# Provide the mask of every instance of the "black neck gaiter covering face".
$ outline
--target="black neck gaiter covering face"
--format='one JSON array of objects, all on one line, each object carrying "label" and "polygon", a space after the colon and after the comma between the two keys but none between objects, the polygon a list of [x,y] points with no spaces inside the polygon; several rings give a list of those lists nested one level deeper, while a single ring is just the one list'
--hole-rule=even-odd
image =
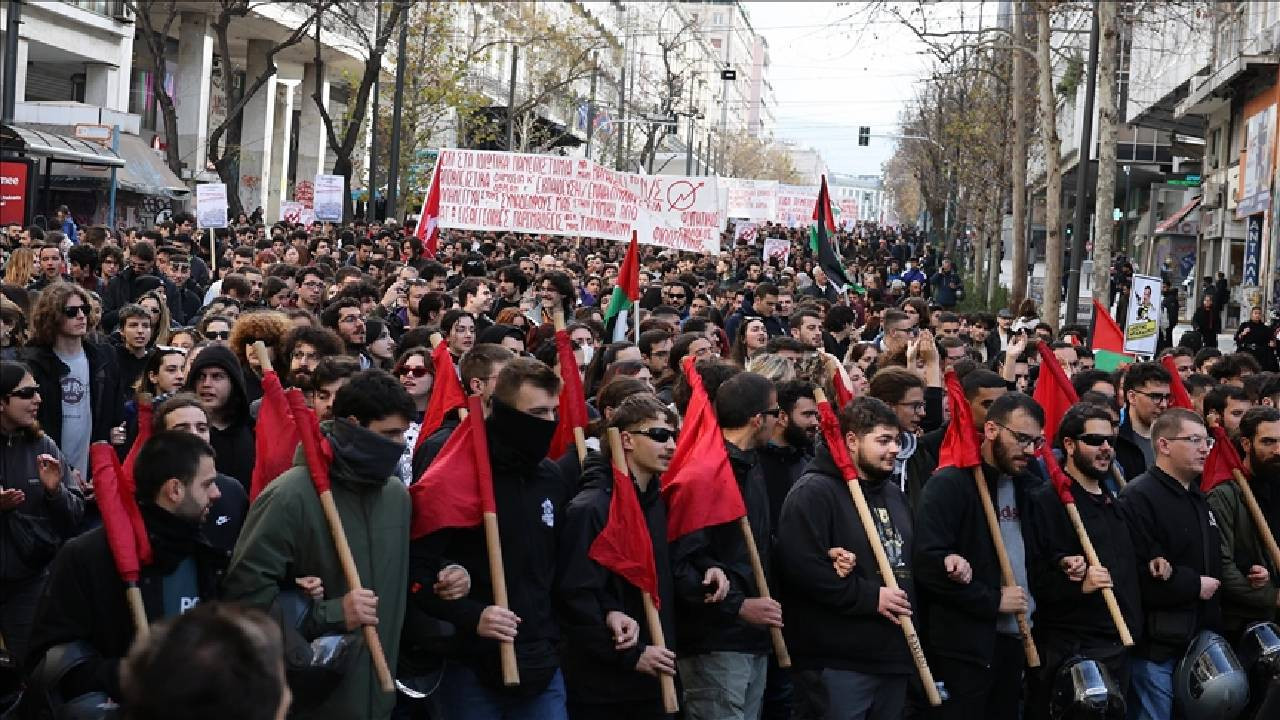
[{"label": "black neck gaiter covering face", "polygon": [[486,423],[490,444],[490,453],[496,465],[501,465],[504,469],[522,471],[532,470],[547,454],[558,425],[556,421],[545,420],[520,411],[502,402],[495,397],[492,401],[492,412]]}]

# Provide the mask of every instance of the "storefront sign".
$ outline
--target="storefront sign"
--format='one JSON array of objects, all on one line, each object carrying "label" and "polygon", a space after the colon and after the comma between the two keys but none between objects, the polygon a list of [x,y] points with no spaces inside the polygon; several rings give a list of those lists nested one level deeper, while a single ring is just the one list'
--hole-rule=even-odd
[{"label": "storefront sign", "polygon": [[1243,263],[1243,286],[1259,286],[1259,271],[1261,251],[1262,225],[1263,215],[1250,215],[1248,222],[1245,241]]},{"label": "storefront sign", "polygon": [[27,215],[29,192],[32,181],[32,163],[22,160],[0,161],[0,225],[15,224],[25,226],[29,224]]}]

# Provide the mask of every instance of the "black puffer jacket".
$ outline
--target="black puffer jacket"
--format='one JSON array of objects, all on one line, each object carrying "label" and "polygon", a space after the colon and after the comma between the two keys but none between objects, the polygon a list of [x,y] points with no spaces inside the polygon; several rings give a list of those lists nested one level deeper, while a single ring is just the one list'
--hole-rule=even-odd
[{"label": "black puffer jacket", "polygon": [[[557,589],[558,609],[565,638],[563,651],[564,671],[571,698],[579,702],[608,703],[631,701],[656,702],[660,695],[657,678],[635,671],[635,667],[646,645],[652,644],[640,590],[586,556],[591,545],[606,525],[613,496],[614,480],[612,466],[599,455],[588,458],[581,489],[565,509],[559,556]],[[637,487],[638,499],[647,523],[657,569],[659,614],[665,637],[674,639],[673,591],[666,537],[667,513],[656,476],[642,494]],[[628,650],[616,651],[612,634],[603,622],[607,614],[615,609],[635,619],[641,627],[638,643]]]}]

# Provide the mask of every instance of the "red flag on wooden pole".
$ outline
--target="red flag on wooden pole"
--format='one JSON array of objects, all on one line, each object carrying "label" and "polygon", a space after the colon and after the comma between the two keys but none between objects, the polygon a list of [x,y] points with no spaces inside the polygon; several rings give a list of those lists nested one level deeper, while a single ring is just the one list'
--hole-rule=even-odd
[{"label": "red flag on wooden pole", "polygon": [[1059,422],[1069,408],[1078,401],[1078,396],[1056,357],[1046,343],[1041,342],[1036,345],[1041,358],[1039,374],[1033,394],[1033,398],[1041,407],[1045,413],[1044,437],[1051,442],[1056,436]]},{"label": "red flag on wooden pole", "polygon": [[[561,381],[558,412],[558,424],[549,447],[548,458],[558,459],[571,447],[575,446],[577,437],[589,424],[584,390],[572,342],[567,332],[563,327],[562,315],[557,311],[556,318],[557,325],[561,326],[556,329],[554,339],[556,345]],[[586,449],[585,444],[580,447],[580,460]]]},{"label": "red flag on wooden pole", "polygon": [[1190,410],[1194,410],[1194,406],[1172,356],[1167,355],[1161,359],[1161,363],[1170,374],[1171,378],[1170,389],[1170,407],[1176,407]]},{"label": "red flag on wooden pole", "polygon": [[1210,430],[1214,443],[1206,459],[1202,473],[1201,486],[1202,492],[1207,493],[1220,484],[1234,480],[1234,471],[1239,471],[1243,477],[1248,475],[1247,471],[1239,454],[1224,428],[1220,425],[1216,425]]},{"label": "red flag on wooden pole", "polygon": [[431,393],[415,443],[415,451],[432,434],[438,430],[449,412],[467,406],[467,397],[461,384],[446,342],[440,341],[432,351],[433,381]]},{"label": "red flag on wooden pole", "polygon": [[253,469],[249,498],[251,503],[269,483],[292,467],[295,454],[300,441],[299,433],[278,375],[273,369],[263,372],[262,383],[263,395],[259,411],[255,436],[255,461]]},{"label": "red flag on wooden pole", "polygon": [[981,463],[980,447],[981,443],[978,431],[973,425],[972,411],[960,382],[954,371],[950,369],[946,374],[945,381],[951,416],[940,447],[937,468],[951,467],[968,468],[975,467]]}]

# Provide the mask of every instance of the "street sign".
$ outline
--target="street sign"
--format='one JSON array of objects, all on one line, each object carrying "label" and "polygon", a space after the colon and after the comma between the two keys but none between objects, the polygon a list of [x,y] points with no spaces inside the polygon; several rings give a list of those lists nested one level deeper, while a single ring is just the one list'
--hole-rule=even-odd
[{"label": "street sign", "polygon": [[1249,216],[1246,234],[1243,263],[1242,285],[1247,287],[1252,286],[1258,286],[1262,229],[1262,214]]},{"label": "street sign", "polygon": [[727,81],[732,81],[736,80],[736,70],[732,69],[723,69],[720,74],[722,80]]}]

